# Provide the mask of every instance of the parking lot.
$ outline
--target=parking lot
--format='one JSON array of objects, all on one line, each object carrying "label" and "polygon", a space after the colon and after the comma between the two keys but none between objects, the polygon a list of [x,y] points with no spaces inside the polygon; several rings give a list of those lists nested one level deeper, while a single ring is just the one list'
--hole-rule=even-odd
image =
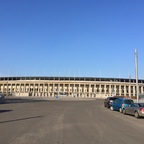
[{"label": "parking lot", "polygon": [[124,115],[116,111],[112,111],[104,107],[103,102],[105,100],[97,99],[72,99],[74,100],[64,99],[53,100],[47,99],[39,99],[29,98],[27,99],[14,98],[10,99],[7,99],[5,103],[0,103],[0,143],[5,144],[68,144],[122,144],[120,143],[129,144],[138,144],[143,143],[144,139],[143,135],[144,129],[144,118],[136,119],[135,117],[128,115]]}]

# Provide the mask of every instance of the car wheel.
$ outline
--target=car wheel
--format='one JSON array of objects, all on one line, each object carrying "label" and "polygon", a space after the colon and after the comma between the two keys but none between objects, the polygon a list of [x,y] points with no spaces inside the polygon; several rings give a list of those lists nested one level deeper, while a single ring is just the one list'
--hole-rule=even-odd
[{"label": "car wheel", "polygon": [[140,117],[138,112],[136,110],[135,115],[135,117],[138,118]]},{"label": "car wheel", "polygon": [[122,108],[120,108],[119,111],[121,114],[123,112]]},{"label": "car wheel", "polygon": [[114,111],[113,107],[112,106],[109,108],[113,111]]},{"label": "car wheel", "polygon": [[126,115],[126,111],[127,110],[123,109],[123,114]]}]

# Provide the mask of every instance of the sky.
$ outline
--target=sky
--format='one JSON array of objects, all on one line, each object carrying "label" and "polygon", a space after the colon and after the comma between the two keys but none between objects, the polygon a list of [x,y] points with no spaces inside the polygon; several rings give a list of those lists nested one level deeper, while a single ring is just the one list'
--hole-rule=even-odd
[{"label": "sky", "polygon": [[0,55],[1,53],[0,62],[0,76],[50,76],[93,77],[130,78],[135,78],[135,57],[134,50],[137,49],[138,55],[138,71],[139,79],[144,79],[144,1],[142,0],[0,0]]}]

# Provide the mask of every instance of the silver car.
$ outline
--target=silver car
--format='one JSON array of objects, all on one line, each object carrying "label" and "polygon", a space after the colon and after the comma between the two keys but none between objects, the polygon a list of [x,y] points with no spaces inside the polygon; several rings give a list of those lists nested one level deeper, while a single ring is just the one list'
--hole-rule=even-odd
[{"label": "silver car", "polygon": [[144,117],[144,103],[133,103],[135,104],[131,104],[129,107],[125,107],[123,110],[123,114],[128,114],[133,115],[137,118],[142,117]]}]

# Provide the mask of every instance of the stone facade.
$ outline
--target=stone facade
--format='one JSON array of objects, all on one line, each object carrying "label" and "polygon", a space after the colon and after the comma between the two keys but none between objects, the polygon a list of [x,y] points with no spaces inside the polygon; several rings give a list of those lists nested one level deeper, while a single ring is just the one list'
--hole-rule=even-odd
[{"label": "stone facade", "polygon": [[[115,96],[113,95],[121,96],[136,97],[136,83],[135,79],[131,79],[111,78],[99,78],[79,77],[75,77],[77,78],[71,77],[1,77],[0,80],[0,92],[3,93],[8,96],[14,95],[15,96],[25,96],[46,97],[51,97],[62,96],[73,97],[94,98],[104,98],[108,96]],[[144,80],[139,80],[139,94],[143,94],[144,92]]]}]

